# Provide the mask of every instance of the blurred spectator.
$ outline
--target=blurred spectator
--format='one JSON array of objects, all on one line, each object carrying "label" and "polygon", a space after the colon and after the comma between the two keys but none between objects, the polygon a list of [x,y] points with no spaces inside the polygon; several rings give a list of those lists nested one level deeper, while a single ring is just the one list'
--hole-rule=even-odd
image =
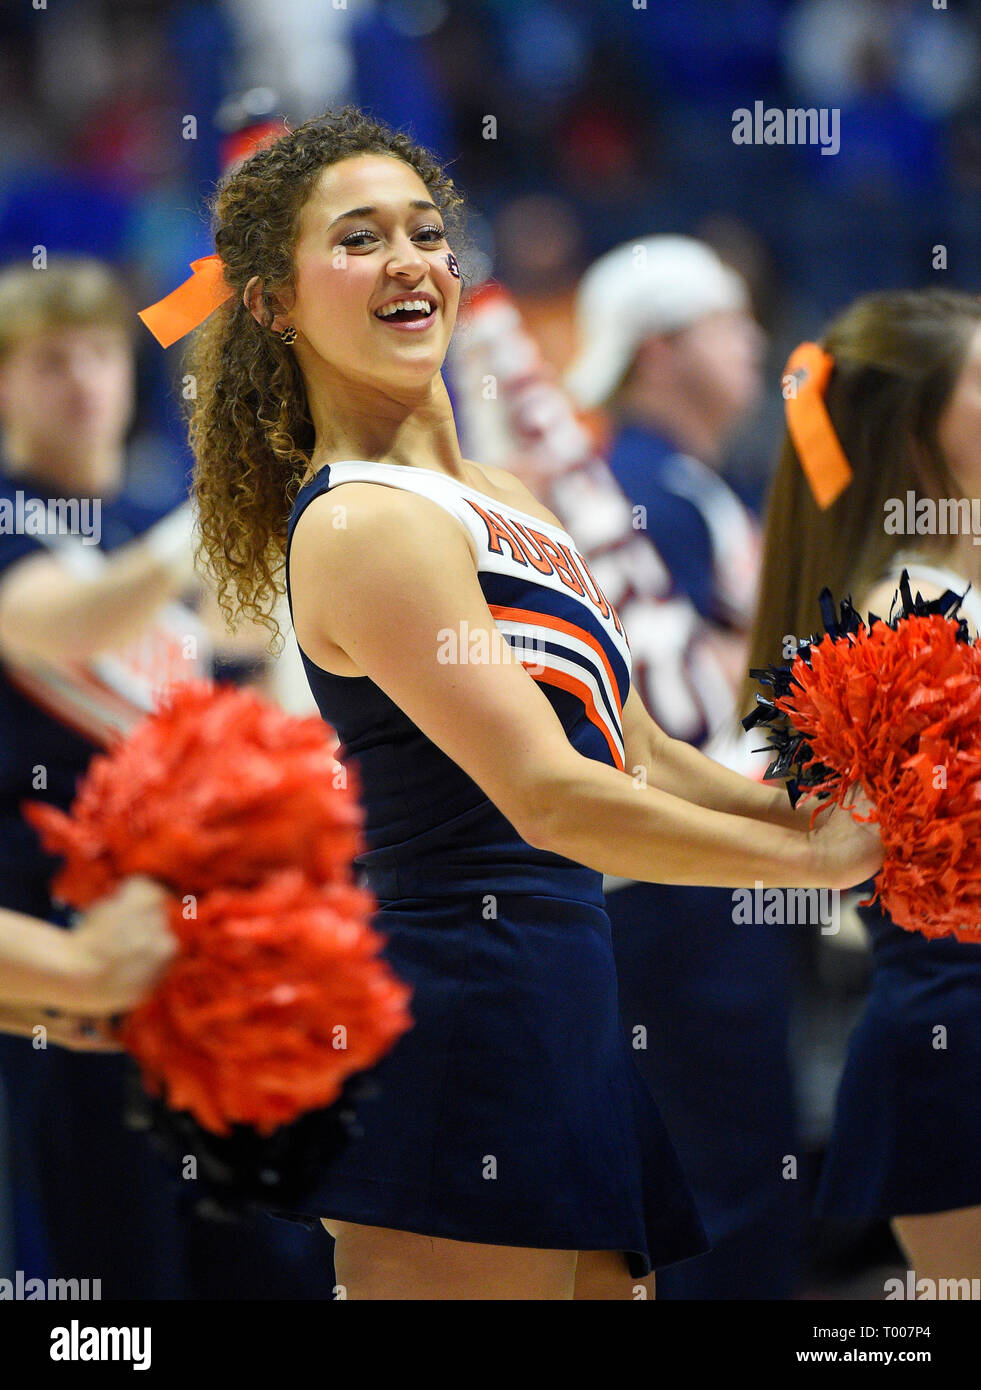
[{"label": "blurred spectator", "polygon": [[349,34],[357,10],[364,10],[364,4],[337,7],[326,0],[243,0],[220,0],[234,34],[236,69],[233,80],[238,87],[273,85],[281,91],[295,124],[316,114],[327,105],[340,104],[352,94],[354,73]]},{"label": "blurred spectator", "polygon": [[569,203],[552,195],[542,194],[518,198],[502,207],[494,224],[497,277],[508,286],[519,308],[525,326],[536,341],[544,361],[561,373],[571,361],[575,346],[575,292],[582,269],[581,233],[575,213]]},{"label": "blurred spectator", "polygon": [[782,39],[782,54],[791,96],[807,105],[846,105],[859,99],[869,85],[870,66],[891,73],[890,85],[906,107],[932,119],[947,116],[976,95],[979,51],[976,34],[962,13],[905,0],[803,0],[798,0],[788,17]]},{"label": "blurred spectator", "polygon": [[[3,436],[0,487],[15,516],[18,496],[46,510],[49,525],[6,529],[0,540],[0,775],[3,825],[0,840],[0,902],[7,907],[67,926],[67,911],[51,900],[49,883],[57,864],[19,813],[27,797],[67,808],[93,753],[151,709],[168,681],[206,677],[212,667],[211,643],[192,610],[179,600],[194,586],[190,507],[180,508],[162,524],[126,491],[124,439],[133,413],[133,316],[118,283],[97,261],[54,260],[45,270],[11,266],[0,278],[0,420]],[[87,1056],[35,1047],[27,1038],[0,1039],[0,1060],[11,1119],[9,1140],[19,1249],[37,1261],[31,1275],[102,1278],[106,1296],[176,1296],[181,1284],[176,1190],[142,1138],[123,1126],[130,1071],[123,1056]],[[75,506],[79,521],[50,525],[50,497]],[[160,1263],[144,1261],[144,1250],[156,1251]]]}]

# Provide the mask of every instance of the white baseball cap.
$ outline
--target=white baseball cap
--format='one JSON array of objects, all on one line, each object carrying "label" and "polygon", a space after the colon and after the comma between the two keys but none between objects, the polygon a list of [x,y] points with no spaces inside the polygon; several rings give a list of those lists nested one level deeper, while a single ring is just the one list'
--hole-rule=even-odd
[{"label": "white baseball cap", "polygon": [[745,282],[738,272],[725,265],[709,246],[690,237],[661,235],[622,244],[595,261],[580,282],[576,304],[580,349],[563,382],[578,405],[589,410],[607,402],[621,381],[642,342],[649,337],[679,330],[714,312],[748,309],[749,300]]}]

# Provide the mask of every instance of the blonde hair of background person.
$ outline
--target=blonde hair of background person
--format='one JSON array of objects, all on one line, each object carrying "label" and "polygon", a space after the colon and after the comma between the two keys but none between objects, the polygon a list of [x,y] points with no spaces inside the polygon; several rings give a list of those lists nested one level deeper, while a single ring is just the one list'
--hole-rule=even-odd
[{"label": "blonde hair of background person", "polygon": [[[22,472],[57,496],[114,495],[122,485],[122,443],[134,410],[133,311],[110,268],[87,258],[58,258],[42,271],[15,265],[0,272],[0,427],[8,477],[15,483]],[[76,573],[66,556],[49,552],[29,556],[10,567],[0,581],[0,656],[41,660],[56,665],[67,660],[83,661],[103,650],[135,639],[159,607],[194,584],[191,507],[185,504],[140,537],[113,550],[97,573]]]},{"label": "blonde hair of background person", "polygon": [[[0,432],[6,475],[14,485],[22,474],[34,485],[46,485],[52,496],[112,498],[125,487],[124,440],[134,416],[136,317],[121,280],[109,265],[88,257],[59,255],[41,270],[17,263],[0,270]],[[186,501],[135,539],[105,554],[100,567],[79,568],[65,545],[14,563],[0,580],[0,657],[55,665],[88,659],[136,640],[163,605],[195,589],[202,599],[198,616],[212,635],[220,637],[223,656],[253,656],[262,651],[257,635],[247,630],[233,640],[220,622],[194,568],[194,507]]]}]

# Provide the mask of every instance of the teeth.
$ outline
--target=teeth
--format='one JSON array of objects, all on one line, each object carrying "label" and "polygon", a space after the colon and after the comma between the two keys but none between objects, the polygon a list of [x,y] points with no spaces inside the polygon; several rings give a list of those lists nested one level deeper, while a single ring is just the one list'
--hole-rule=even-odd
[{"label": "teeth", "polygon": [[387,317],[399,310],[408,309],[419,310],[428,313],[432,310],[433,306],[428,300],[412,300],[406,299],[389,304],[376,311],[376,316]]}]

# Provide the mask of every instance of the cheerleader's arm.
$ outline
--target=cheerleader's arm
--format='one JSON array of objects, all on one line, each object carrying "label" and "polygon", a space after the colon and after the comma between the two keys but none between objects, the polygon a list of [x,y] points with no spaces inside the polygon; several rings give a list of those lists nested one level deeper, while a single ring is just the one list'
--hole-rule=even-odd
[{"label": "cheerleader's arm", "polygon": [[91,907],[71,931],[21,913],[0,908],[0,1006],[16,1011],[24,1006],[97,1014],[114,1014],[133,1006],[150,989],[176,947],[162,911],[163,889],[143,876],[127,879],[115,893]]},{"label": "cheerleader's arm", "polygon": [[635,686],[630,692],[622,712],[627,771],[644,776],[648,784],[701,807],[757,820],[767,824],[806,832],[810,829],[813,804],[792,808],[783,785],[761,784],[725,767],[686,742],[671,737],[651,718]]}]

